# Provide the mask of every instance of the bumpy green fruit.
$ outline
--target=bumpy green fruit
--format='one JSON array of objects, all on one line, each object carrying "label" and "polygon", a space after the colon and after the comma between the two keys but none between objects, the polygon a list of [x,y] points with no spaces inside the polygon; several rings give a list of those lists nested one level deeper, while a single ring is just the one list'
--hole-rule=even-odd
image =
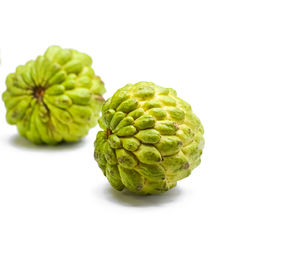
[{"label": "bumpy green fruit", "polygon": [[197,116],[193,113],[189,104],[177,97],[175,90],[161,87],[149,82],[140,82],[133,85],[129,84],[119,90],[110,98],[106,101],[102,108],[102,115],[99,120],[99,124],[103,131],[99,131],[96,138],[94,156],[99,166],[113,187],[120,191],[125,187],[132,192],[143,194],[162,193],[176,186],[177,181],[190,175],[191,171],[200,164],[202,151],[204,146],[203,127]]},{"label": "bumpy green fruit", "polygon": [[46,143],[47,144],[56,144],[63,141],[72,142],[78,140],[87,134],[89,129],[97,124],[97,120],[104,100],[102,95],[105,91],[104,84],[99,76],[95,75],[93,69],[91,68],[92,60],[89,56],[72,49],[63,49],[58,46],[52,46],[48,48],[43,56],[38,56],[35,61],[32,60],[23,65],[17,67],[16,72],[8,75],[6,81],[7,88],[2,97],[7,110],[6,117],[8,123],[17,125],[19,133],[36,144]]}]

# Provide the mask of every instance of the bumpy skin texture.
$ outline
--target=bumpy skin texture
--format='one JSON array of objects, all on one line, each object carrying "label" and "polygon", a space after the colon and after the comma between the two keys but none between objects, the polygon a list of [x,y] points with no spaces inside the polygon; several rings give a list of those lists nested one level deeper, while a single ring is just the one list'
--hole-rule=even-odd
[{"label": "bumpy skin texture", "polygon": [[48,48],[43,56],[38,56],[35,61],[31,60],[24,65],[18,66],[15,73],[12,73],[7,76],[6,83],[7,88],[2,97],[7,110],[6,119],[9,124],[16,125],[20,134],[36,144],[56,144],[63,141],[72,142],[78,140],[87,134],[90,128],[95,126],[104,100],[102,95],[105,91],[104,84],[99,76],[95,75],[91,67],[92,61],[89,56],[72,49],[63,49],[58,46],[52,46]]},{"label": "bumpy skin texture", "polygon": [[134,193],[145,194],[162,193],[176,186],[177,181],[190,175],[191,171],[200,164],[202,151],[204,146],[203,127],[197,116],[193,113],[189,104],[177,97],[175,90],[161,87],[149,82],[140,82],[133,85],[129,84],[119,90],[110,98],[106,101],[102,108],[102,115],[99,120],[99,124],[103,131],[99,131],[96,138],[94,155],[95,159],[112,186],[120,191],[126,188]]}]

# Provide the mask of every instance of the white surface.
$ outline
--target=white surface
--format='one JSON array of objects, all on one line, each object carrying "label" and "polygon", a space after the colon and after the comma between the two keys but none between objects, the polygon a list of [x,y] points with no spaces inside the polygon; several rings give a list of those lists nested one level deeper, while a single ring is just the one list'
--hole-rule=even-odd
[{"label": "white surface", "polygon": [[105,81],[108,92],[106,98],[125,84],[145,80],[176,89],[179,96],[191,103],[194,110],[204,124],[206,144],[202,163],[188,178],[178,183],[178,187],[161,196],[140,197],[112,190],[93,159],[93,143],[98,127],[94,128],[83,141],[74,145],[63,145],[56,147],[37,147],[19,137],[15,127],[6,125],[4,104],[0,106],[0,269],[133,268],[200,268],[204,269],[243,268],[300,268],[300,221],[299,216],[300,196],[299,169],[300,135],[299,80],[300,68],[299,1],[119,1],[27,1],[2,1],[0,5],[1,92],[5,90],[4,78],[18,65],[43,53],[48,46],[54,44],[78,49],[93,56],[95,70]]}]

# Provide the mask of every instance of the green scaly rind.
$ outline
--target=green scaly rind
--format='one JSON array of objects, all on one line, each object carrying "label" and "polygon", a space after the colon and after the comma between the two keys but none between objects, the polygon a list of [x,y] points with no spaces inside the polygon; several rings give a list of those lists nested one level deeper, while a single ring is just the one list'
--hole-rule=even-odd
[{"label": "green scaly rind", "polygon": [[102,171],[114,188],[120,191],[125,188],[135,193],[144,194],[162,193],[176,186],[177,181],[189,176],[192,170],[200,164],[202,151],[204,146],[203,127],[197,116],[193,113],[190,105],[178,97],[175,90],[168,88],[164,88],[149,82],[140,82],[133,85],[129,84],[119,90],[105,102],[102,108],[102,115],[98,123],[103,130],[98,133],[95,143],[94,157]]},{"label": "green scaly rind", "polygon": [[[53,145],[64,141],[71,142],[79,140],[87,134],[90,128],[95,127],[104,100],[102,96],[105,92],[104,84],[99,76],[96,76],[91,66],[92,62],[91,58],[87,55],[72,49],[63,49],[58,46],[52,46],[48,48],[43,56],[38,56],[35,61],[30,61],[23,65],[17,67],[16,72],[8,75],[6,81],[7,90],[1,95],[7,109],[6,118],[8,123],[17,125],[20,134],[35,143],[40,144],[44,143]],[[35,94],[36,88],[43,88],[43,93],[39,99]]]}]

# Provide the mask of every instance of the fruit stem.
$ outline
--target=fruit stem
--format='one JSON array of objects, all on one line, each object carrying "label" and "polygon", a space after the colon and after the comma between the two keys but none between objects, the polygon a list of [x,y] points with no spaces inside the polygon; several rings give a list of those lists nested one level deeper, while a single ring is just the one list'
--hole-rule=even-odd
[{"label": "fruit stem", "polygon": [[106,135],[107,137],[105,138],[109,139],[108,138],[112,133],[112,132],[108,127]]},{"label": "fruit stem", "polygon": [[44,88],[40,86],[36,86],[33,90],[34,90],[34,97],[38,99],[40,102],[42,101],[45,90]]}]

